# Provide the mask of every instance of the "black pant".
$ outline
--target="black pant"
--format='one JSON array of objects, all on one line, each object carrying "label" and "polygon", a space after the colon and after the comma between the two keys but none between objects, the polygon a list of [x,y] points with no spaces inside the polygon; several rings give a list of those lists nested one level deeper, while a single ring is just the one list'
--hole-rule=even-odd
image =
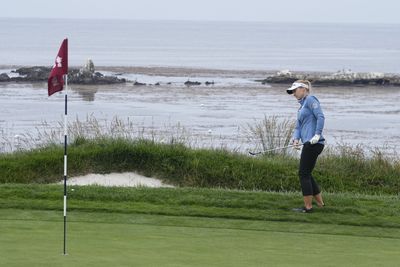
[{"label": "black pant", "polygon": [[320,153],[323,151],[324,145],[320,144],[312,145],[308,142],[304,144],[301,154],[299,170],[300,183],[301,185],[303,196],[316,195],[320,193],[319,187],[312,175],[312,172],[316,164],[317,159]]}]

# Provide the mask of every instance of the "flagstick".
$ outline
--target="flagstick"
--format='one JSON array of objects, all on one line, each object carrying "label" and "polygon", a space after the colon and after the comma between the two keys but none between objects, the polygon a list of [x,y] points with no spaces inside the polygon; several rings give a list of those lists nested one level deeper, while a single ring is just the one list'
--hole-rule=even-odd
[{"label": "flagstick", "polygon": [[63,211],[64,217],[64,235],[63,250],[63,254],[66,255],[66,226],[67,220],[66,222],[67,208],[67,129],[68,131],[67,122],[67,100],[68,80],[68,74],[66,74],[65,77],[65,106],[64,127],[64,207]]}]

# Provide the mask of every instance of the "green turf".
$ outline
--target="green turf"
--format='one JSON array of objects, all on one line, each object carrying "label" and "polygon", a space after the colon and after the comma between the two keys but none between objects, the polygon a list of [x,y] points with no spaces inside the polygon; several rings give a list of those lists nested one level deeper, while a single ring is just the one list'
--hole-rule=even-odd
[{"label": "green turf", "polygon": [[[92,186],[82,187],[75,186],[68,189],[68,208],[72,211],[101,212],[133,214],[148,214],[203,217],[237,219],[279,221],[286,221],[341,225],[366,226],[375,226],[396,229],[400,229],[400,196],[380,195],[373,196],[352,194],[325,194],[327,207],[323,209],[316,209],[315,213],[308,216],[300,216],[292,212],[292,208],[302,206],[302,200],[301,193],[284,193],[220,190],[214,189],[179,188],[170,189],[126,188],[108,188]],[[62,206],[62,199],[63,189],[61,185],[0,185],[0,207],[39,210],[60,210]]]},{"label": "green turf", "polygon": [[400,244],[400,203],[398,195],[363,195],[347,193],[337,194],[325,194],[326,208],[318,209],[312,214],[295,213],[290,209],[301,205],[301,194],[297,192],[283,193],[213,189],[179,188],[170,189],[128,188],[108,188],[92,186],[68,187],[68,256],[62,256],[62,185],[25,185],[3,184],[0,188],[0,266],[396,266],[400,259],[398,248]]},{"label": "green turf", "polygon": [[398,249],[400,238],[386,238],[358,236],[343,234],[329,234],[341,231],[368,232],[374,228],[342,226],[322,227],[324,233],[309,234],[314,230],[318,231],[318,225],[292,222],[276,222],[184,217],[153,215],[115,214],[71,212],[69,216],[68,231],[67,256],[62,256],[62,221],[59,212],[49,211],[8,210],[3,208],[0,212],[0,266],[396,266],[400,260]]}]

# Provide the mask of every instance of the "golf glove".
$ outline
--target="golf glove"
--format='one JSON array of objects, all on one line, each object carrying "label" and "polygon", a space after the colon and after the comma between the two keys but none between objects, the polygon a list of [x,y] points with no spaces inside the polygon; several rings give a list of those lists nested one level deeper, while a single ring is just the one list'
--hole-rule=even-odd
[{"label": "golf glove", "polygon": [[294,144],[293,148],[297,150],[300,150],[301,148],[299,140],[293,140],[293,146]]},{"label": "golf glove", "polygon": [[313,136],[310,141],[310,144],[314,145],[314,144],[318,143],[318,142],[320,139],[320,135],[317,134]]}]

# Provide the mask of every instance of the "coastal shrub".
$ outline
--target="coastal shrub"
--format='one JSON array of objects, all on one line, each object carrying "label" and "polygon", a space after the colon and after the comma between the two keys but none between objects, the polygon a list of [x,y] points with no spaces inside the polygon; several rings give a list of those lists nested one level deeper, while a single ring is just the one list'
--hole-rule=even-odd
[{"label": "coastal shrub", "polygon": [[[193,149],[180,144],[162,144],[151,141],[101,138],[93,140],[87,140],[82,138],[69,146],[68,167],[69,176],[83,175],[89,173],[104,173],[134,171],[144,175],[159,178],[166,182],[179,186],[277,191],[300,191],[297,172],[298,164],[298,159],[290,156],[278,155],[267,155],[263,157],[253,157],[220,149]],[[398,194],[400,187],[400,163],[390,161],[383,157],[376,157],[368,158],[361,155],[348,152],[341,154],[335,154],[329,153],[320,158],[314,173],[324,191],[335,192],[354,192],[374,194]],[[63,146],[51,145],[50,146],[34,150],[0,155],[0,183],[49,183],[61,181],[63,177]]]},{"label": "coastal shrub", "polygon": [[[247,134],[246,135],[249,143],[254,145],[258,149],[265,152],[265,151],[270,150],[276,148],[284,147],[289,145],[292,138],[292,134],[295,126],[295,122],[291,119],[284,119],[280,120],[277,116],[267,116],[265,115],[263,120],[257,121],[253,124],[248,124],[246,130]],[[279,154],[288,155],[293,149],[278,149],[280,150],[269,151],[268,154]]]}]

